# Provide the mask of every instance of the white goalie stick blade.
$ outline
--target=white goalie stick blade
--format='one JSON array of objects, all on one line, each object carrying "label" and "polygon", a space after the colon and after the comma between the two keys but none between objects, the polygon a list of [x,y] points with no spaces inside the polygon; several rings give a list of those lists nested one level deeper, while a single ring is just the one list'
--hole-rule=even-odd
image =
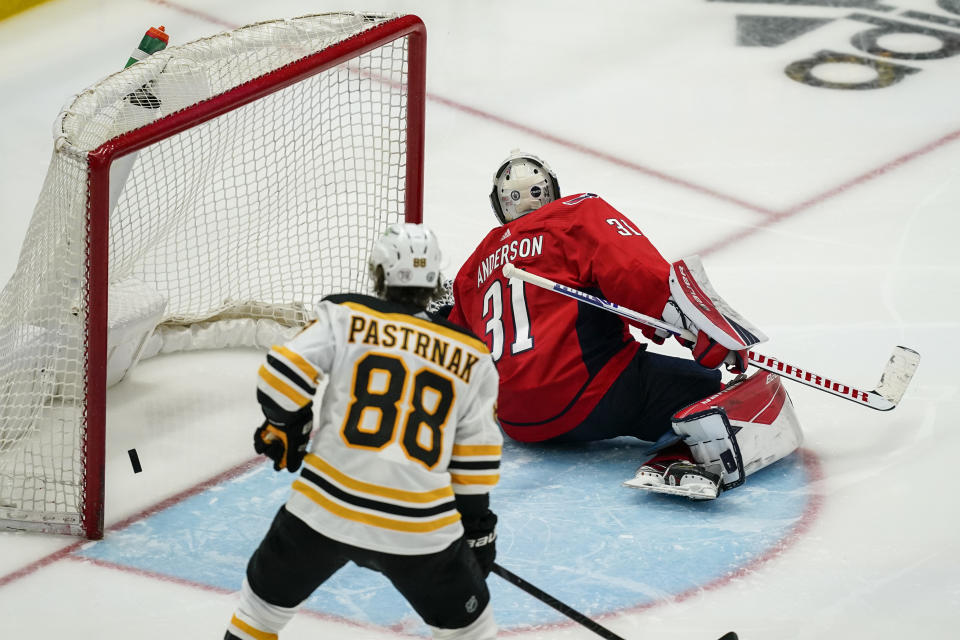
[{"label": "white goalie stick blade", "polygon": [[905,393],[920,363],[920,354],[912,349],[898,346],[894,348],[886,367],[880,377],[880,382],[877,386],[877,393],[890,401],[891,409],[896,406]]},{"label": "white goalie stick blade", "polygon": [[920,362],[920,354],[914,350],[901,346],[896,346],[885,368],[875,392],[890,402],[892,408],[897,405],[904,395]]},{"label": "white goalie stick blade", "polygon": [[734,310],[714,289],[707,276],[699,256],[694,255],[671,264],[669,281],[671,293],[683,313],[689,317],[699,328],[726,348],[739,351],[767,341],[767,336],[755,326]]}]

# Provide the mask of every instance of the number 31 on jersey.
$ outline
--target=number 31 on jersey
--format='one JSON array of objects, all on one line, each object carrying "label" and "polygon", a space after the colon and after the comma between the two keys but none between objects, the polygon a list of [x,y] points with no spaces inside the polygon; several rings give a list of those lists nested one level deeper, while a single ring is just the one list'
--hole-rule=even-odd
[{"label": "number 31 on jersey", "polygon": [[491,336],[490,349],[493,360],[497,362],[504,355],[505,337],[503,316],[504,304],[509,304],[513,322],[514,338],[510,346],[510,354],[517,354],[533,348],[534,344],[530,329],[529,314],[524,291],[524,282],[517,279],[508,279],[508,286],[510,293],[509,299],[505,300],[501,280],[493,280],[484,293],[482,317],[487,320],[485,326],[485,334]]},{"label": "number 31 on jersey", "polygon": [[642,232],[634,226],[632,222],[622,218],[609,218],[605,221],[616,228],[618,234],[622,236],[643,236]]}]

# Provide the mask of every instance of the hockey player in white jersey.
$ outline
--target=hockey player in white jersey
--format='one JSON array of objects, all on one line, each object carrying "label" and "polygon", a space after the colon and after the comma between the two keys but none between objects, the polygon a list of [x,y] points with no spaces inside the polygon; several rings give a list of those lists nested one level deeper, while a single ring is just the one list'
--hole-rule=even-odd
[{"label": "hockey player in white jersey", "polygon": [[224,637],[228,640],[275,640],[301,603],[348,561],[384,574],[430,627],[435,639],[483,640],[497,636],[485,580],[495,560],[496,517],[489,509],[489,492],[498,480],[502,438],[495,414],[499,378],[486,345],[469,332],[424,311],[440,286],[440,253],[435,235],[422,225],[396,224],[376,243],[368,261],[377,297],[355,294],[331,295],[319,303],[316,320],[285,345],[273,347],[259,373],[257,396],[267,420],[255,432],[255,449],[273,460],[275,470],[300,471],[288,499],[249,562],[238,605]]}]

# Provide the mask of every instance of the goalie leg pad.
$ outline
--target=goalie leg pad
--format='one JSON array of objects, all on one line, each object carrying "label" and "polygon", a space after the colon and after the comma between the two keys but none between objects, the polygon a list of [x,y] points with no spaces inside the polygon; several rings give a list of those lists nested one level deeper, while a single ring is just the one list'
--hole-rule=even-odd
[{"label": "goalie leg pad", "polygon": [[742,484],[747,476],[789,455],[801,445],[803,437],[792,403],[778,376],[764,371],[759,371],[745,380],[682,410],[673,416],[673,428],[690,448],[695,460],[709,471],[720,474],[722,487],[726,490]]}]

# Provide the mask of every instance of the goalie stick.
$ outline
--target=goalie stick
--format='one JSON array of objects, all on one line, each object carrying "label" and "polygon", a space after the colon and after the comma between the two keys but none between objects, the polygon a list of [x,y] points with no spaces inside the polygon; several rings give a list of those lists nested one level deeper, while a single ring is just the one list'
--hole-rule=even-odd
[{"label": "goalie stick", "polygon": [[[876,410],[889,411],[896,407],[905,393],[919,363],[920,355],[914,350],[901,346],[896,346],[887,362],[876,389],[868,391],[832,379],[769,356],[750,351],[748,361],[750,365]],[[560,284],[549,279],[518,268],[507,262],[502,268],[505,277],[518,279],[619,315],[630,320],[669,332],[686,340],[696,340],[696,336],[687,330],[621,306],[600,297]]]},{"label": "goalie stick", "polygon": [[[551,607],[587,628],[606,640],[626,640],[618,635],[569,606],[498,564],[494,562],[492,572]],[[738,640],[737,634],[731,631],[723,635],[719,640]]]}]

